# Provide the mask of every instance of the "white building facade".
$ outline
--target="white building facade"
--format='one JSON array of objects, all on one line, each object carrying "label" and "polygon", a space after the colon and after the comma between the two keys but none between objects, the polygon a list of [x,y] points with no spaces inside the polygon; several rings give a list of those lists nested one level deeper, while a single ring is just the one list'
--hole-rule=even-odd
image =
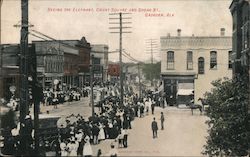
[{"label": "white building facade", "polygon": [[170,105],[184,104],[188,103],[192,99],[194,99],[195,103],[202,104],[197,100],[200,98],[204,98],[204,93],[211,91],[212,86],[211,82],[220,78],[226,77],[231,78],[232,76],[231,53],[232,54],[232,36],[225,36],[225,29],[222,27],[220,36],[201,36],[197,37],[193,36],[181,36],[181,31],[179,28],[177,31],[177,36],[171,36],[169,35],[160,37],[161,47],[161,76],[164,86],[164,91],[166,95],[166,99]]}]

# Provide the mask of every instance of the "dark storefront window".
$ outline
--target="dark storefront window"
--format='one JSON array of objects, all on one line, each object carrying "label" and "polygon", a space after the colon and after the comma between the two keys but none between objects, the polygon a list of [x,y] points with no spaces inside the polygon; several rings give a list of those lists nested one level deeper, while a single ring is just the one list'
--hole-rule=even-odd
[{"label": "dark storefront window", "polygon": [[205,70],[204,72],[205,67],[204,66],[205,62],[203,57],[200,57],[198,60],[198,74],[204,74]]}]

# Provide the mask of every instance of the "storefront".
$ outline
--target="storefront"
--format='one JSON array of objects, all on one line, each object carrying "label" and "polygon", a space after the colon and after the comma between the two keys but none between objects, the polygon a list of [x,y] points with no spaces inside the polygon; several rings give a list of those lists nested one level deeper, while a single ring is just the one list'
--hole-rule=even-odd
[{"label": "storefront", "polygon": [[176,106],[180,104],[186,104],[190,102],[193,98],[194,92],[194,75],[162,75],[162,77],[164,88],[164,92],[166,96],[167,105],[168,104],[171,106]]}]

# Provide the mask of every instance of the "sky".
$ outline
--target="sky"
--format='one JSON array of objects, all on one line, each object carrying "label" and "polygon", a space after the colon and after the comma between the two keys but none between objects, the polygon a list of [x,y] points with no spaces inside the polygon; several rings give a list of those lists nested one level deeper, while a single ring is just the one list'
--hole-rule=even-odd
[{"label": "sky", "polygon": [[[220,28],[226,28],[226,36],[231,36],[232,30],[232,19],[229,7],[232,0],[29,0],[29,24],[35,25],[29,29],[36,30],[54,38],[60,40],[79,40],[84,36],[89,43],[94,44],[105,44],[109,46],[109,51],[114,51],[119,49],[119,34],[109,33],[112,31],[119,31],[109,29],[109,27],[115,27],[119,26],[108,22],[118,22],[118,20],[111,20],[108,18],[119,17],[116,15],[108,15],[112,13],[124,12],[132,14],[124,14],[123,17],[130,17],[132,18],[123,20],[132,23],[123,25],[133,28],[123,29],[132,33],[123,34],[123,48],[127,52],[134,58],[141,61],[150,61],[150,46],[149,42],[151,38],[157,43],[155,51],[153,55],[155,60],[160,60],[160,37],[165,36],[169,33],[173,36],[177,35],[177,29],[182,29],[181,36],[190,36],[193,34],[196,36],[220,36]],[[20,43],[20,29],[12,26],[16,24],[20,24],[21,16],[21,0],[3,0],[1,11],[1,42],[5,44],[10,43]],[[118,61],[119,57],[118,53],[109,54],[109,61]],[[29,41],[38,40],[42,40],[29,35]],[[129,60],[123,57],[127,63]]]}]

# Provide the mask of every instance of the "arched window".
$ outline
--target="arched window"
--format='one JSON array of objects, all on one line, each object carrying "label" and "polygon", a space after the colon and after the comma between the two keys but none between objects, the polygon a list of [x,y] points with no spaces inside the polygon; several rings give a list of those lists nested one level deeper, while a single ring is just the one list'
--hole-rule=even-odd
[{"label": "arched window", "polygon": [[187,51],[187,70],[192,70],[193,68],[193,52],[191,51]]},{"label": "arched window", "polygon": [[217,52],[215,51],[211,51],[210,54],[210,69],[217,69]]},{"label": "arched window", "polygon": [[198,74],[204,74],[204,69],[205,69],[204,65],[205,61],[203,57],[199,57],[198,60]]},{"label": "arched window", "polygon": [[174,69],[174,51],[168,51],[167,54],[167,69]]}]

